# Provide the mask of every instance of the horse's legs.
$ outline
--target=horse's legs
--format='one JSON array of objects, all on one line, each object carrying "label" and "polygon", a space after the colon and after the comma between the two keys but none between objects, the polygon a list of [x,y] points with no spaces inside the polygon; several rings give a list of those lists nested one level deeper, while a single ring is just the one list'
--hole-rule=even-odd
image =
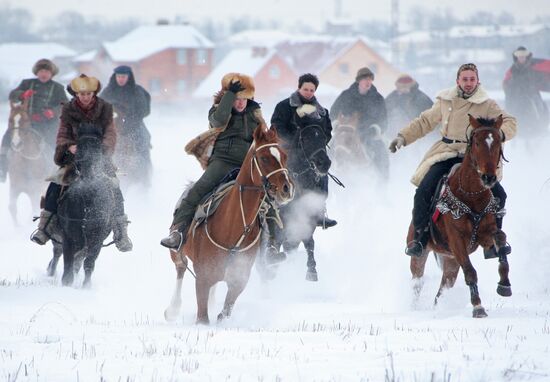
[{"label": "horse's legs", "polygon": [[209,324],[208,309],[208,305],[209,293],[210,289],[213,284],[207,277],[199,272],[197,272],[196,275],[197,277],[195,283],[196,288],[197,310],[197,317],[196,324]]},{"label": "horse's legs", "polygon": [[253,259],[247,258],[238,259],[234,258],[226,270],[225,280],[227,281],[228,288],[222,311],[219,314],[217,318],[218,322],[219,322],[226,318],[230,317],[235,302],[246,286],[248,282],[251,268],[253,263]]},{"label": "horse's legs", "polygon": [[460,267],[459,263],[455,259],[451,257],[445,256],[440,256],[440,260],[442,263],[442,271],[443,269],[442,277],[439,289],[436,296],[434,300],[434,305],[437,305],[438,299],[442,294],[444,289],[449,289],[453,287],[456,281]]},{"label": "horse's legs", "polygon": [[62,286],[68,286],[72,285],[74,278],[74,274],[73,267],[75,250],[67,241],[64,237],[63,244],[63,254],[64,270],[62,278]]},{"label": "horse's legs", "polygon": [[164,315],[166,320],[171,322],[175,320],[178,316],[180,312],[182,300],[181,297],[181,293],[183,278],[188,265],[188,261],[186,257],[181,253],[174,251],[170,251],[170,254],[175,265],[177,274],[176,287],[172,296],[170,304],[165,310]]},{"label": "horse's legs", "polygon": [[48,265],[47,272],[48,277],[52,277],[55,275],[56,269],[59,259],[61,256],[63,252],[63,248],[61,244],[60,243],[56,243],[52,241],[53,247],[53,256]]},{"label": "horse's legs", "polygon": [[95,266],[95,262],[98,257],[102,247],[102,243],[100,243],[93,247],[88,249],[85,254],[84,266],[84,270],[85,276],[83,283],[83,288],[87,288],[91,287],[91,276],[94,270]]},{"label": "horse's legs", "polygon": [[[8,208],[12,218],[12,220],[15,226],[18,226],[17,211],[18,213],[17,207],[17,203],[19,192],[12,186],[10,186],[9,197],[9,201]],[[10,177],[10,181],[11,183],[11,179]]]},{"label": "horse's legs", "polygon": [[500,277],[497,288],[497,293],[502,296],[507,297],[511,296],[512,294],[511,284],[508,277],[509,271],[509,266],[506,255],[500,255],[499,258],[499,265],[498,270]]},{"label": "horse's legs", "polygon": [[314,256],[314,250],[315,244],[312,234],[309,238],[303,241],[304,245],[306,249],[308,258],[307,263],[306,281],[318,281],[318,277],[316,267],[316,262]]},{"label": "horse's legs", "polygon": [[423,286],[423,278],[424,274],[425,266],[428,256],[428,250],[420,257],[411,256],[410,263],[410,269],[412,276],[412,282],[413,286],[414,298],[415,302],[417,302],[420,296],[421,291]]}]

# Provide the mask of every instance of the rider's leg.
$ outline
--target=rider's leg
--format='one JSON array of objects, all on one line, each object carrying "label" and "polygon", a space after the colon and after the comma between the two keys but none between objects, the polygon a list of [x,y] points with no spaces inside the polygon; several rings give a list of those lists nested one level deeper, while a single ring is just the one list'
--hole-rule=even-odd
[{"label": "rider's leg", "polygon": [[0,149],[0,182],[4,182],[6,179],[8,167],[8,161],[7,154],[10,146],[11,140],[11,131],[8,127],[2,138]]},{"label": "rider's leg", "polygon": [[329,218],[326,211],[326,199],[328,196],[328,176],[323,176],[325,177],[321,177],[316,185],[316,189],[323,195],[324,199],[324,206],[322,210],[320,215],[317,219],[317,226],[322,227],[324,229],[332,227],[336,225],[337,221]]},{"label": "rider's leg", "polygon": [[45,197],[45,204],[44,208],[41,212],[37,230],[31,235],[31,241],[32,241],[40,245],[46,244],[50,240],[52,230],[45,231],[48,226],[53,227],[57,224],[56,216],[58,200],[61,194],[62,186],[53,182],[49,184]]},{"label": "rider's leg", "polygon": [[506,255],[511,253],[511,246],[507,242],[507,237],[502,229],[503,223],[503,218],[506,212],[505,207],[507,196],[505,191],[500,182],[497,182],[491,190],[494,196],[499,199],[499,210],[496,215],[496,219],[497,231],[495,235],[495,242],[499,248],[499,252]]},{"label": "rider's leg", "polygon": [[114,186],[113,191],[115,206],[114,214],[113,235],[113,239],[118,250],[122,252],[127,252],[132,250],[133,246],[132,242],[129,237],[127,231],[127,227],[129,222],[128,217],[125,213],[124,208],[124,199],[121,191],[117,181],[113,181]]},{"label": "rider's leg", "polygon": [[223,161],[215,160],[210,163],[201,177],[193,185],[185,197],[181,201],[174,213],[170,235],[161,240],[161,245],[175,250],[185,243],[187,236],[187,232],[191,224],[197,207],[203,198],[223,179],[225,175],[235,167],[235,165]]},{"label": "rider's leg", "polygon": [[417,188],[414,198],[413,218],[414,234],[413,240],[407,244],[406,254],[413,256],[421,256],[423,253],[429,239],[429,234],[428,227],[431,202],[439,181],[455,164],[462,162],[461,158],[453,158],[433,164]]}]

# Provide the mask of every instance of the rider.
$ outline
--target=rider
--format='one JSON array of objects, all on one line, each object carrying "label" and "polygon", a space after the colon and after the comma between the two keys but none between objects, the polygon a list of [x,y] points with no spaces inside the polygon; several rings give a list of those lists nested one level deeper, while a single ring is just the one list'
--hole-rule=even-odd
[{"label": "rider", "polygon": [[419,88],[419,84],[409,74],[401,74],[397,79],[395,83],[395,90],[388,95],[385,100],[388,116],[388,132],[392,135],[415,118],[419,116],[421,112],[428,109],[433,105],[433,101],[423,92]]},{"label": "rider", "polygon": [[253,99],[255,90],[253,79],[245,74],[235,73],[228,73],[221,80],[222,89],[214,97],[214,105],[209,109],[208,119],[211,128],[219,128],[212,152],[209,157],[205,171],[198,181],[194,183],[192,187],[181,201],[174,212],[170,235],[161,240],[161,245],[175,250],[185,243],[188,229],[192,222],[197,207],[203,198],[214,189],[230,171],[241,166],[253,141],[253,132],[262,122],[260,105]]},{"label": "rider", "polygon": [[127,227],[128,221],[124,211],[123,197],[116,179],[115,168],[110,158],[114,152],[116,141],[116,132],[113,122],[113,111],[112,106],[97,95],[101,87],[100,82],[95,78],[83,74],[71,81],[66,90],[74,97],[62,107],[61,120],[58,132],[54,158],[55,163],[62,167],[57,179],[49,185],[45,198],[45,205],[41,213],[38,228],[32,235],[31,240],[38,244],[43,245],[50,239],[50,235],[45,231],[48,224],[56,224],[54,217],[57,211],[58,201],[63,187],[69,186],[74,174],[73,168],[75,155],[77,148],[77,137],[79,126],[83,123],[91,123],[101,130],[103,151],[109,158],[105,163],[105,170],[107,175],[113,178],[115,202],[115,223],[113,227],[113,238],[118,249],[122,252],[132,251],[132,243],[127,234]]},{"label": "rider", "polygon": [[382,138],[382,134],[387,130],[387,115],[385,102],[383,97],[376,88],[373,83],[375,77],[373,72],[366,66],[358,70],[354,82],[336,98],[330,110],[330,114],[336,119],[340,114],[349,116],[355,113],[359,113],[359,123],[358,130],[362,143],[368,150],[372,152],[376,166],[384,176],[387,176],[389,171],[389,163]]},{"label": "rider", "polygon": [[151,99],[149,93],[141,86],[136,83],[132,69],[128,66],[122,65],[115,68],[107,86],[99,96],[113,105],[114,110],[123,121],[122,129],[117,133],[131,139],[136,145],[138,156],[144,160],[140,168],[144,171],[151,172],[151,160],[150,156],[151,138],[150,134],[145,125],[143,119],[150,114],[150,107]]},{"label": "rider", "polygon": [[[391,143],[389,148],[392,153],[403,146],[407,146],[431,132],[441,123],[442,140],[435,143],[426,155],[416,171],[411,181],[417,187],[414,199],[413,217],[414,239],[407,245],[406,254],[413,256],[421,256],[427,244],[429,237],[428,223],[431,201],[440,178],[447,173],[456,164],[461,162],[467,147],[466,136],[469,125],[469,113],[473,116],[493,119],[502,114],[503,118],[501,129],[503,136],[503,141],[512,139],[516,133],[516,122],[515,118],[504,112],[495,101],[490,98],[479,82],[478,71],[475,64],[469,63],[460,66],[457,72],[456,85],[439,93],[433,106],[429,109],[423,112],[407,126],[400,130],[399,134]],[[502,228],[502,217],[505,211],[506,194],[499,181],[491,190],[494,196],[499,198],[499,203],[500,210],[497,214],[497,232],[494,238],[506,238]],[[499,180],[501,177],[502,166],[499,165]]]},{"label": "rider", "polygon": [[[9,99],[12,102],[19,102],[28,100],[29,104],[29,113],[32,128],[43,136],[46,142],[53,148],[55,141],[55,135],[57,131],[58,120],[61,109],[61,104],[68,101],[66,94],[62,85],[52,79],[58,72],[57,66],[51,61],[47,59],[40,59],[33,66],[32,71],[36,78],[26,79],[21,82],[18,87],[10,92]],[[11,144],[12,132],[9,128],[3,136],[0,148],[0,182],[5,181],[7,172],[7,153]]]},{"label": "rider", "polygon": [[541,131],[547,131],[550,120],[548,107],[541,96],[540,91],[550,91],[550,60],[537,59],[532,57],[532,53],[524,47],[520,46],[513,53],[513,64],[507,71],[503,82],[503,86],[505,94],[505,104],[507,109],[517,117],[519,125],[525,130],[530,129]]},{"label": "rider", "polygon": [[[328,110],[321,106],[315,96],[315,93],[319,85],[319,79],[313,74],[308,73],[300,76],[298,80],[298,89],[287,98],[278,103],[276,106],[271,119],[271,124],[275,126],[279,136],[285,144],[285,148],[291,157],[292,153],[290,145],[294,140],[299,129],[312,124],[319,124],[322,128],[326,136],[326,145],[332,137],[332,126]],[[326,228],[335,226],[338,222],[326,216],[326,208],[323,208],[323,214],[317,218],[317,225]],[[325,199],[328,195],[328,176],[324,175],[318,182],[315,189],[323,195]]]}]

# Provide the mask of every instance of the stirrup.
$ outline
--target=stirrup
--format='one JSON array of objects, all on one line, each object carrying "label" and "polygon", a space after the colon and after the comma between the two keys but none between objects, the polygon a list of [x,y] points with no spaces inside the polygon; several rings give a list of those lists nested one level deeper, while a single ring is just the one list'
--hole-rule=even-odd
[{"label": "stirrup", "polygon": [[[46,233],[42,230],[38,228],[31,233],[30,240],[35,243],[41,245],[45,245],[50,239]],[[45,236],[45,240],[40,239],[39,236],[43,236],[41,235]]]},{"label": "stirrup", "polygon": [[[426,246],[422,244],[423,243],[419,240],[412,240],[411,242],[407,243],[407,246],[405,250],[405,254],[412,257],[421,257],[424,253]],[[419,254],[417,251],[413,251],[413,248],[417,246],[421,248]]]}]

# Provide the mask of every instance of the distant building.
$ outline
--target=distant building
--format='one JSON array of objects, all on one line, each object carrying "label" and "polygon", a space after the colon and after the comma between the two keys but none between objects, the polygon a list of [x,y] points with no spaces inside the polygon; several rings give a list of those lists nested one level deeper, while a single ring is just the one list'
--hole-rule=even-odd
[{"label": "distant building", "polygon": [[173,102],[188,99],[200,83],[208,76],[213,66],[213,43],[192,26],[188,25],[161,25],[140,26],[116,41],[104,43],[97,51],[88,52],[75,58],[74,62],[79,72],[96,76],[105,83],[112,73],[115,67],[122,64],[131,66],[139,84],[145,87],[151,94],[153,100],[159,102]]}]

